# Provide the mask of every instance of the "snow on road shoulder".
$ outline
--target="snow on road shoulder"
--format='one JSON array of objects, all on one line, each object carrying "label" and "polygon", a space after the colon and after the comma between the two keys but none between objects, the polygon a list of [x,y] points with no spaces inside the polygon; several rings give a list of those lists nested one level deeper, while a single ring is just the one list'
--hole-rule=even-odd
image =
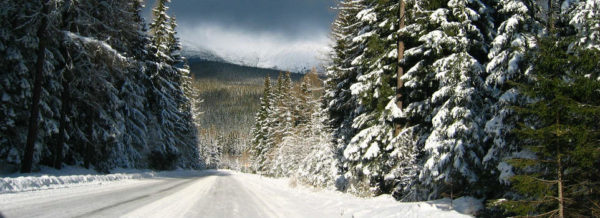
[{"label": "snow on road shoulder", "polygon": [[43,167],[40,172],[29,174],[18,174],[3,175],[0,178],[0,194],[51,189],[57,189],[85,185],[97,185],[125,180],[164,177],[182,177],[202,175],[205,172],[192,170],[181,170],[158,172],[147,170],[123,169],[118,169],[110,174],[100,174],[92,170],[82,168],[66,166],[64,170],[56,170],[52,168]]},{"label": "snow on road shoulder", "polygon": [[264,177],[257,175],[227,171],[232,174],[235,174],[237,179],[242,182],[249,188],[268,194],[272,198],[287,199],[288,202],[279,201],[279,204],[289,204],[301,206],[303,205],[313,210],[306,210],[299,208],[298,209],[303,211],[302,216],[318,217],[320,215],[326,214],[344,217],[457,217],[471,217],[470,213],[476,211],[482,207],[480,200],[468,197],[455,199],[451,207],[449,199],[421,202],[399,202],[389,195],[383,195],[373,198],[360,198],[344,193],[332,190],[319,190],[309,187],[296,185],[294,181],[286,178],[282,179],[277,179]]}]

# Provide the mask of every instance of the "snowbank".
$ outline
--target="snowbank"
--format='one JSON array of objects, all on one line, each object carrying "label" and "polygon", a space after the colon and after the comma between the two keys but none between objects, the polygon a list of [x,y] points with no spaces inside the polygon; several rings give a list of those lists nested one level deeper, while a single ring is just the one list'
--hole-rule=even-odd
[{"label": "snowbank", "polygon": [[[324,214],[334,214],[341,217],[433,217],[438,218],[449,217],[470,217],[478,211],[483,208],[482,200],[470,197],[463,197],[455,199],[451,203],[450,199],[443,199],[431,201],[415,202],[399,202],[389,195],[382,195],[372,198],[361,198],[347,193],[343,193],[330,189],[319,189],[308,186],[301,185],[292,179],[286,178],[271,178],[262,176],[231,171],[226,172],[234,174],[242,180],[246,187],[250,187],[254,190],[264,190],[257,193],[267,193],[269,198],[288,199],[295,199],[289,204],[298,205],[309,204],[306,214],[302,214],[307,217],[320,217]],[[312,210],[314,214],[308,212]]]},{"label": "snowbank", "polygon": [[125,180],[138,179],[161,177],[185,177],[203,175],[203,171],[189,170],[181,170],[157,172],[149,170],[121,169],[116,169],[110,174],[100,174],[95,171],[87,169],[67,166],[62,170],[57,170],[43,166],[40,172],[29,174],[22,174],[18,173],[14,174],[4,175],[0,178],[0,194],[29,191],[65,188],[84,185],[97,185],[105,183]]}]

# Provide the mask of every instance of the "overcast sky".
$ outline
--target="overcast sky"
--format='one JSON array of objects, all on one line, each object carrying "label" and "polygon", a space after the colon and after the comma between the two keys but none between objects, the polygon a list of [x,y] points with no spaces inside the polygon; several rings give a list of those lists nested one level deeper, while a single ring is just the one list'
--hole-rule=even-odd
[{"label": "overcast sky", "polygon": [[[179,25],[178,33],[184,46],[189,50],[200,49],[206,49],[231,60],[240,60],[247,63],[257,62],[257,65],[265,67],[278,67],[284,69],[292,69],[300,66],[309,67],[318,64],[326,52],[330,42],[329,35],[331,23],[335,16],[335,11],[331,9],[335,5],[335,0],[173,0],[169,5],[169,14],[176,17]],[[150,19],[150,8],[154,6],[154,0],[147,0],[146,4],[147,8],[145,18]]]}]

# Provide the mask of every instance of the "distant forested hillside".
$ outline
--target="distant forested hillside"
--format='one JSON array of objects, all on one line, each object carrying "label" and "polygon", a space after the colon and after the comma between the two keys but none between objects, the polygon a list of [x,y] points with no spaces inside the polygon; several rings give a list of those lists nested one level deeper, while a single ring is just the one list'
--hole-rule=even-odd
[{"label": "distant forested hillside", "polygon": [[[202,156],[205,157],[209,167],[221,167],[228,168],[240,165],[232,162],[239,159],[251,139],[250,132],[254,123],[254,117],[260,106],[260,97],[263,91],[263,82],[265,77],[269,76],[274,79],[278,77],[281,72],[276,70],[244,66],[234,64],[191,58],[189,61],[191,72],[195,79],[194,84],[199,92],[199,97],[203,102],[198,106],[202,114],[199,118],[199,137]],[[293,81],[299,81],[303,75],[294,73],[291,77]]]},{"label": "distant forested hillside", "polygon": [[[236,64],[205,60],[196,58],[190,58],[188,61],[193,75],[198,79],[214,79],[222,81],[249,82],[257,84],[262,84],[264,77],[267,75],[275,79],[282,71],[278,70],[245,66],[237,65]],[[292,73],[292,80],[297,81],[302,77],[302,74]]]}]

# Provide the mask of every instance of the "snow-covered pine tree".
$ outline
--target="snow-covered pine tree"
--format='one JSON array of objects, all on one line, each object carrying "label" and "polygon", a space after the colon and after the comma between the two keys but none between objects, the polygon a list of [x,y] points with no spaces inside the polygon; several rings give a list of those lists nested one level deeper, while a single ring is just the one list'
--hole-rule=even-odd
[{"label": "snow-covered pine tree", "polygon": [[152,37],[152,43],[155,47],[155,56],[159,58],[159,60],[164,62],[171,61],[169,55],[170,54],[169,41],[170,33],[174,30],[170,29],[169,21],[170,23],[170,17],[167,13],[168,8],[167,4],[171,0],[158,0],[155,7],[152,9],[152,13],[153,19],[149,27],[149,32]]},{"label": "snow-covered pine tree", "polygon": [[587,49],[593,49],[600,50],[600,2],[593,0],[582,0],[577,3],[569,13],[569,24],[573,26],[577,32],[576,37],[577,39],[571,47],[579,47]]},{"label": "snow-covered pine tree", "polygon": [[255,125],[252,131],[252,145],[250,148],[251,162],[253,163],[252,170],[258,173],[261,173],[263,169],[263,164],[266,158],[264,152],[266,149],[267,137],[269,133],[268,122],[269,114],[271,110],[271,97],[273,96],[272,91],[270,77],[265,77],[263,94],[260,100],[261,102],[259,111],[255,116]]},{"label": "snow-covered pine tree", "polygon": [[[401,21],[413,23],[420,10],[414,1],[362,1],[364,10],[359,13],[363,28],[362,34],[353,39],[366,47],[353,62],[355,68],[359,73],[358,81],[351,86],[352,94],[359,100],[358,115],[353,121],[353,126],[357,132],[349,143],[345,150],[345,165],[349,166],[346,176],[350,183],[350,190],[362,194],[392,193],[398,198],[408,199],[404,195],[409,183],[415,180],[418,168],[417,161],[418,151],[415,147],[416,138],[411,135],[411,128],[402,129],[398,127],[405,125],[397,123],[404,114],[398,106],[398,101],[402,101],[406,98],[396,99],[396,87],[403,82],[401,77],[398,81],[398,73],[401,67],[411,66],[403,56],[398,59],[398,49],[401,44],[411,47],[417,39],[414,25],[405,26],[399,30]],[[407,6],[412,13],[406,14]],[[424,23],[415,23],[421,25]]]},{"label": "snow-covered pine tree", "polygon": [[183,60],[179,57],[179,50],[180,46],[176,38],[171,19],[167,14],[169,0],[159,0],[156,6],[153,10],[153,21],[150,26],[150,31],[152,38],[152,42],[151,51],[153,55],[149,68],[149,72],[152,83],[150,91],[150,102],[153,116],[150,118],[150,122],[154,124],[148,128],[154,131],[150,136],[154,138],[150,141],[153,142],[151,160],[161,160],[153,163],[155,168],[190,167],[193,163],[198,161],[196,149],[196,136],[192,136],[190,132],[193,127],[191,120],[190,111],[181,111],[179,106],[187,101],[184,95],[181,85],[182,79],[182,75],[189,72],[172,64],[183,64]]},{"label": "snow-covered pine tree", "polygon": [[531,70],[532,64],[525,59],[529,52],[536,49],[536,37],[541,31],[541,27],[531,15],[535,5],[528,5],[532,2],[517,0],[501,0],[496,5],[496,10],[499,14],[497,19],[498,25],[495,37],[488,55],[489,61],[486,66],[487,77],[485,82],[487,93],[491,102],[486,108],[489,117],[485,125],[486,143],[490,146],[483,160],[486,170],[495,176],[491,177],[504,184],[509,183],[508,179],[512,174],[512,168],[504,161],[518,150],[519,139],[512,132],[519,121],[519,117],[511,108],[515,106],[524,105],[527,101],[509,81],[518,82],[528,81],[527,71]]},{"label": "snow-covered pine tree", "polygon": [[486,53],[489,41],[487,33],[491,30],[491,22],[488,12],[490,8],[481,1],[452,0],[435,8],[429,17],[430,23],[434,28],[419,38],[434,54],[430,70],[433,74],[431,79],[438,84],[433,94],[427,97],[426,102],[431,109],[431,132],[424,143],[425,156],[423,169],[420,174],[420,182],[429,192],[427,198],[437,198],[446,194],[450,195],[481,194],[482,189],[471,189],[478,182],[482,166],[481,162],[486,148],[482,146],[484,118],[484,106],[483,79],[485,73],[483,65],[487,61]]},{"label": "snow-covered pine tree", "polygon": [[[65,13],[70,17],[64,20],[64,42],[66,59],[72,67],[68,70],[73,76],[70,88],[71,108],[73,116],[67,124],[70,136],[66,147],[67,157],[81,155],[85,166],[94,166],[97,170],[105,172],[115,167],[132,167],[136,160],[141,159],[136,149],[129,144],[124,144],[123,138],[126,128],[126,124],[120,88],[125,82],[134,62],[123,54],[128,53],[132,54],[138,49],[129,47],[128,40],[136,39],[142,42],[143,38],[137,30],[130,29],[134,22],[135,16],[131,11],[132,4],[123,2],[67,1],[64,7]],[[138,90],[132,98],[139,100],[143,94],[139,87],[131,87]],[[113,17],[123,17],[117,21]]]},{"label": "snow-covered pine tree", "polygon": [[[12,1],[2,1],[0,4],[0,65],[0,90],[1,94],[0,115],[0,158],[2,162],[3,170],[15,171],[21,164],[24,150],[23,149],[26,137],[23,133],[27,132],[26,126],[22,124],[27,122],[29,116],[27,113],[31,103],[30,99],[31,95],[32,85],[30,75],[32,74],[29,68],[31,61],[29,54],[24,52],[29,52],[38,48],[36,33],[34,30],[36,25],[31,25],[20,27],[15,26],[15,21],[19,20],[28,21],[27,15],[22,8],[27,6],[31,7],[34,5],[28,4],[23,4],[22,7],[17,7],[18,2]],[[21,37],[28,40],[16,41]]]},{"label": "snow-covered pine tree", "polygon": [[[297,172],[304,159],[308,157],[306,155],[312,152],[314,147],[325,143],[319,140],[321,135],[314,134],[314,128],[323,128],[320,123],[313,123],[316,121],[313,117],[318,110],[319,105],[317,103],[318,99],[313,94],[313,89],[311,83],[315,83],[318,77],[313,70],[304,76],[299,86],[296,86],[296,92],[290,92],[291,97],[286,98],[287,111],[293,116],[285,116],[284,118],[290,120],[286,124],[289,128],[282,138],[282,142],[278,145],[278,149],[276,159],[274,163],[274,176],[284,176],[288,177],[296,175]],[[291,79],[288,73],[285,80],[291,84]],[[334,157],[332,152],[330,157]],[[319,134],[328,134],[322,132]]]},{"label": "snow-covered pine tree", "polygon": [[297,100],[298,100],[296,104],[294,104],[295,107],[293,111],[293,115],[294,125],[297,129],[307,129],[306,126],[309,125],[310,118],[312,114],[312,105],[309,103],[312,98],[312,93],[311,86],[308,82],[303,79],[300,84],[299,90],[297,92]]},{"label": "snow-covered pine tree", "polygon": [[[52,49],[57,42],[57,39],[39,36],[51,35],[55,33],[57,16],[54,1],[25,2],[11,1],[3,1],[0,13],[2,21],[2,33],[0,37],[1,66],[0,87],[2,106],[0,106],[0,137],[0,157],[11,171],[20,166],[27,173],[41,161],[49,156],[49,148],[44,146],[52,135],[58,132],[58,107],[61,101],[51,94],[61,89],[53,72],[57,64],[56,51]],[[33,93],[37,93],[36,106],[38,110],[32,114]],[[35,124],[34,128],[28,128],[28,124]],[[39,83],[33,84],[37,77]],[[28,132],[32,132],[31,137],[27,136]],[[34,118],[35,122],[30,122],[30,118]],[[25,156],[25,150],[29,151]]]},{"label": "snow-covered pine tree", "polygon": [[147,94],[150,82],[148,75],[146,74],[145,61],[149,59],[148,46],[150,43],[150,39],[146,32],[145,23],[141,15],[143,1],[139,0],[135,0],[130,2],[127,6],[127,15],[122,18],[129,20],[131,27],[121,32],[121,36],[126,38],[124,54],[129,56],[133,59],[131,64],[128,68],[125,80],[118,86],[120,98],[124,101],[122,109],[125,120],[125,131],[123,135],[123,143],[126,147],[126,153],[129,158],[129,165],[135,167],[148,167],[144,158],[150,151],[148,144],[148,132],[147,125],[149,108],[147,108],[148,103]]},{"label": "snow-covered pine tree", "polygon": [[364,45],[364,49],[360,51],[359,56],[351,62],[359,74],[356,83],[352,84],[351,89],[352,94],[358,99],[359,106],[358,115],[353,121],[353,127],[358,132],[352,138],[344,151],[344,156],[347,160],[348,168],[346,176],[350,183],[350,191],[366,195],[385,193],[391,192],[395,177],[389,174],[397,161],[394,156],[389,156],[396,147],[391,142],[394,132],[393,119],[385,119],[382,114],[390,114],[388,104],[392,99],[394,103],[396,81],[394,78],[397,72],[397,42],[396,38],[398,9],[398,2],[386,1],[362,1],[363,9],[358,14],[363,31],[352,40]]},{"label": "snow-covered pine tree", "polygon": [[269,107],[267,111],[267,117],[263,126],[265,135],[265,139],[264,144],[260,147],[261,151],[260,156],[258,156],[259,161],[258,166],[256,169],[260,175],[272,175],[272,171],[273,161],[276,156],[277,147],[281,142],[281,130],[277,129],[278,127],[282,126],[283,121],[281,118],[285,116],[281,110],[282,109],[281,104],[284,89],[284,79],[282,74],[280,72],[274,87],[271,87],[271,91],[268,98],[269,102]]},{"label": "snow-covered pine tree", "polygon": [[334,146],[332,142],[330,129],[324,125],[327,117],[322,106],[322,95],[319,91],[321,88],[320,81],[315,73],[311,72],[303,78],[300,92],[298,98],[304,100],[300,101],[304,105],[301,114],[307,118],[304,124],[299,124],[296,128],[295,135],[298,141],[306,141],[296,146],[306,146],[306,148],[297,149],[306,152],[300,156],[301,160],[295,168],[290,170],[299,182],[317,187],[333,187],[338,171],[338,164],[335,154]]},{"label": "snow-covered pine tree", "polygon": [[[356,16],[360,10],[360,6],[354,0],[345,0],[339,2],[337,9],[339,12],[332,26],[332,36],[335,41],[335,43],[330,54],[331,63],[327,68],[327,76],[324,99],[324,106],[328,115],[327,126],[331,127],[332,133],[332,137],[335,148],[336,157],[340,162],[344,162],[343,151],[353,135],[355,131],[352,126],[352,121],[356,117],[357,103],[356,97],[351,94],[350,86],[356,82],[357,73],[351,63],[356,58],[358,49],[360,49],[361,45],[351,40],[358,35],[361,27],[357,25],[358,19]],[[342,177],[338,177],[335,185],[341,190],[346,190],[346,180]],[[339,175],[343,175],[346,170],[345,165],[340,165]]]},{"label": "snow-covered pine tree", "polygon": [[316,107],[310,121],[311,128],[307,135],[301,135],[302,139],[308,142],[307,145],[309,150],[303,157],[298,167],[293,172],[296,179],[302,183],[318,187],[333,187],[339,172],[338,160],[336,156],[335,147],[331,138],[331,131],[325,124],[327,117],[323,110],[320,102],[313,101],[312,106]]},{"label": "snow-covered pine tree", "polygon": [[[43,2],[27,2],[22,4],[15,1],[5,1],[1,15],[9,28],[2,35],[0,52],[8,54],[1,61],[20,68],[7,69],[8,74],[2,74],[2,95],[5,102],[2,112],[8,115],[6,120],[1,120],[2,147],[0,158],[9,165],[20,164],[22,151],[13,149],[16,141],[25,140],[24,136],[27,116],[24,112],[28,111],[34,78],[29,76],[33,70],[39,40],[36,33],[39,28],[42,15],[47,18],[52,37],[46,37],[43,41],[46,46],[43,78],[40,95],[40,126],[33,153],[33,167],[38,163],[60,167],[62,163],[91,166],[103,172],[116,167],[147,167],[148,157],[152,150],[148,145],[148,125],[160,125],[154,117],[157,113],[148,113],[158,98],[148,99],[159,95],[172,100],[183,95],[179,84],[155,77],[150,79],[152,68],[156,73],[158,68],[156,54],[147,52],[150,40],[144,32],[143,20],[140,15],[142,1],[106,1],[70,0],[57,2],[51,1],[47,13],[39,13]],[[166,75],[173,75],[172,80],[177,79],[175,71],[162,71]],[[161,110],[161,116],[173,111],[182,114],[178,110]],[[19,62],[11,63],[13,57],[21,57]],[[173,68],[168,64],[163,64],[161,69]],[[27,23],[32,25],[11,26],[20,23]],[[4,86],[10,82],[19,86]],[[157,83],[170,85],[157,87]],[[20,136],[13,133],[20,129]],[[5,140],[5,135],[9,135],[10,140]],[[20,72],[24,76],[16,77]],[[190,164],[198,160],[185,162]],[[15,113],[20,110],[23,114]]]},{"label": "snow-covered pine tree", "polygon": [[177,76],[174,78],[180,87],[177,98],[179,107],[178,107],[181,119],[178,121],[177,128],[178,134],[182,143],[180,146],[182,149],[182,157],[181,166],[188,168],[196,168],[199,161],[197,130],[194,124],[191,107],[191,98],[194,92],[194,88],[191,84],[191,72],[188,64],[184,57],[180,54],[182,47],[176,35],[177,34],[176,29],[177,26],[175,17],[171,17],[169,20],[169,26],[170,30],[168,34],[167,41],[168,52],[172,62],[171,64],[177,72]]},{"label": "snow-covered pine tree", "polygon": [[[428,66],[432,65],[435,55],[430,46],[421,39],[433,28],[429,24],[429,15],[443,2],[439,1],[423,1],[405,0],[404,26],[398,29],[395,38],[403,43],[405,48],[404,55],[399,58],[398,63],[404,73],[400,78],[402,86],[398,90],[400,97],[389,102],[381,118],[390,122],[394,121],[401,129],[394,129],[399,133],[389,142],[396,146],[391,155],[397,160],[390,173],[386,175],[387,179],[393,178],[395,186],[392,193],[396,198],[406,201],[413,201],[423,199],[420,193],[429,191],[418,186],[418,176],[422,167],[421,154],[425,141],[431,130],[431,123],[429,99],[437,85],[432,73]],[[397,100],[402,100],[402,109],[395,105]],[[397,58],[397,52],[393,56]],[[398,10],[397,15],[402,13]]]},{"label": "snow-covered pine tree", "polygon": [[291,91],[292,91],[292,82],[290,73],[289,72],[285,74],[280,74],[277,81],[277,86],[272,99],[270,115],[268,119],[268,131],[266,147],[267,148],[265,153],[266,157],[265,167],[267,167],[269,175],[279,176],[275,160],[277,157],[277,152],[281,146],[287,146],[283,143],[286,138],[291,136],[293,123],[292,116],[295,101]]}]

